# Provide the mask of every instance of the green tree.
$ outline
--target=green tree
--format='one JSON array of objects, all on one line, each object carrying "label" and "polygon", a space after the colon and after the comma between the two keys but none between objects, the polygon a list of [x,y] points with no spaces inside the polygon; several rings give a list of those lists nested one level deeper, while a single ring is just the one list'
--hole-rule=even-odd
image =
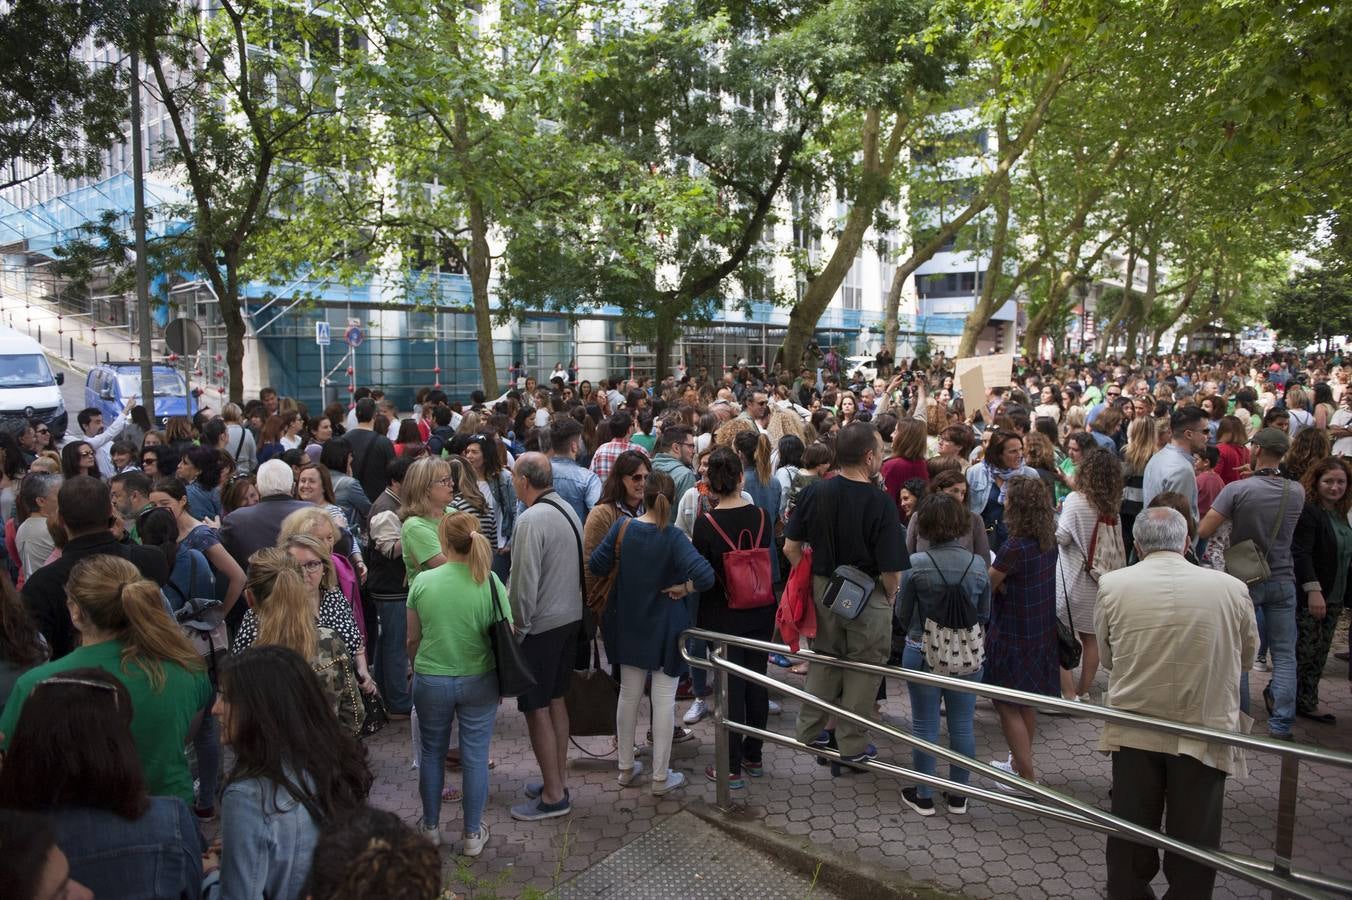
[{"label": "green tree", "polygon": [[1352,276],[1317,267],[1300,271],[1273,293],[1267,306],[1267,322],[1283,339],[1299,347],[1314,342],[1326,343],[1332,338],[1352,334]]},{"label": "green tree", "polygon": [[64,178],[96,177],[102,169],[102,154],[120,138],[128,106],[128,92],[116,65],[92,67],[78,60],[79,50],[87,39],[100,49],[110,42],[110,33],[125,15],[125,4],[96,0],[74,3],[57,0],[20,0],[0,7],[0,160],[7,170],[0,178],[0,190],[18,185],[49,171]]}]

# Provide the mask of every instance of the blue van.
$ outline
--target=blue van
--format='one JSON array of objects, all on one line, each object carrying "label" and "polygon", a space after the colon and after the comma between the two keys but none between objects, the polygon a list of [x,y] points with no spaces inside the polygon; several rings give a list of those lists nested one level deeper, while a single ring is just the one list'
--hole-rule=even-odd
[{"label": "blue van", "polygon": [[[125,409],[128,398],[141,395],[141,375],[139,362],[112,362],[101,364],[90,370],[86,379],[85,392],[85,406],[100,409],[106,421],[112,421]],[[185,406],[183,377],[180,370],[170,365],[157,364],[153,366],[154,404],[154,421],[157,427],[163,427],[169,417],[192,415],[201,407],[196,395],[190,407]]]}]

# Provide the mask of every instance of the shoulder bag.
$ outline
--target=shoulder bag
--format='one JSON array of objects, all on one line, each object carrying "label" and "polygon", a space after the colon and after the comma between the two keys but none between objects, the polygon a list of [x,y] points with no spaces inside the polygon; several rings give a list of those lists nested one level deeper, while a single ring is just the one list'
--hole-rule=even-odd
[{"label": "shoulder bag", "polygon": [[621,555],[622,542],[631,517],[621,514],[624,518],[621,522],[615,545],[615,559],[611,570],[607,575],[599,577],[594,581],[591,591],[586,594],[586,606],[594,615],[599,617],[604,611],[608,603],[609,596],[618,578]]},{"label": "shoulder bag", "polygon": [[1073,625],[1073,613],[1071,609],[1072,598],[1065,580],[1064,572],[1060,572],[1059,561],[1058,569],[1066,599],[1069,625],[1061,621],[1058,615],[1054,615],[1055,631],[1057,642],[1058,659],[1060,668],[1068,671],[1074,669],[1080,664],[1082,653],[1082,646]]},{"label": "shoulder bag", "polygon": [[[865,607],[878,580],[853,565],[837,565],[833,571],[822,599],[823,606],[835,614],[850,621],[857,618]],[[832,502],[832,515],[824,517],[827,530],[827,545],[832,561],[836,561],[833,535],[837,524],[838,503]],[[828,486],[824,482],[819,490]]]},{"label": "shoulder bag", "polygon": [[[728,547],[721,557],[725,592],[728,608],[737,610],[761,608],[775,604],[770,549],[760,545],[764,533],[767,516],[763,509],[760,513],[760,527],[754,538],[748,529],[743,529],[735,543],[708,512],[703,516]],[[742,549],[743,540],[751,542],[748,549]]]},{"label": "shoulder bag", "polygon": [[490,572],[488,578],[492,599],[494,616],[488,628],[488,636],[493,652],[500,697],[518,697],[535,685],[536,681],[512,630],[511,626],[502,610],[501,601],[496,582]]},{"label": "shoulder bag", "polygon": [[[609,672],[605,671],[601,666],[595,626],[585,623],[589,610],[584,610],[583,632],[573,674],[569,681],[564,698],[569,717],[570,738],[577,736],[610,736],[616,734],[616,721],[619,692],[619,685]],[[579,563],[579,572],[583,571],[583,544],[581,535],[573,521],[559,505],[546,498],[540,500],[560,511],[574,531]],[[618,550],[627,518],[617,539],[617,559],[614,571],[618,572]],[[581,575],[585,597],[585,577]],[[587,755],[595,755],[580,747]]]},{"label": "shoulder bag", "polygon": [[1252,538],[1232,545],[1224,551],[1225,572],[1249,585],[1265,581],[1272,575],[1267,559],[1268,551],[1274,542],[1283,522],[1290,486],[1289,480],[1283,479],[1281,503],[1269,534],[1266,547],[1261,547]]}]

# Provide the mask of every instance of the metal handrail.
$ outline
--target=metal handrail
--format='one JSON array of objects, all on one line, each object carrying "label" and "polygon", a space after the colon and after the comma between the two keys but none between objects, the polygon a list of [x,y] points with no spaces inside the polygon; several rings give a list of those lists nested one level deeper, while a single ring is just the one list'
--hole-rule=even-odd
[{"label": "metal handrail", "polygon": [[[715,672],[714,715],[718,807],[731,809],[727,744],[730,731],[840,761],[839,752],[810,746],[791,737],[726,719],[728,674],[785,694],[861,727],[878,732],[992,780],[1012,786],[1044,803],[953,782],[875,759],[848,763],[934,788],[957,789],[964,795],[1167,850],[1273,890],[1273,897],[1325,898],[1328,891],[1352,897],[1352,881],[1290,868],[1290,855],[1294,832],[1297,768],[1301,759],[1352,769],[1352,755],[1142,716],[1136,714],[908,669],[865,663],[803,651],[794,652],[782,644],[691,628],[682,633],[682,657],[691,665]],[[809,661],[983,696],[1141,728],[1279,754],[1283,760],[1275,862],[1194,846],[1119,818],[1053,790],[837,706],[796,687],[730,662],[725,656],[728,645],[768,652]],[[711,642],[708,660],[690,655],[685,638]]]}]

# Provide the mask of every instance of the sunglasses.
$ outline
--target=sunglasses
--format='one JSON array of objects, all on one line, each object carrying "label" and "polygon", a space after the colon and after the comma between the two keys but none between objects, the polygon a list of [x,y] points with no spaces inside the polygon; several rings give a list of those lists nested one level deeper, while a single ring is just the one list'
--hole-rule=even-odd
[{"label": "sunglasses", "polygon": [[41,429],[36,429],[36,433],[41,435],[50,434],[49,429],[45,428],[39,428]]}]

